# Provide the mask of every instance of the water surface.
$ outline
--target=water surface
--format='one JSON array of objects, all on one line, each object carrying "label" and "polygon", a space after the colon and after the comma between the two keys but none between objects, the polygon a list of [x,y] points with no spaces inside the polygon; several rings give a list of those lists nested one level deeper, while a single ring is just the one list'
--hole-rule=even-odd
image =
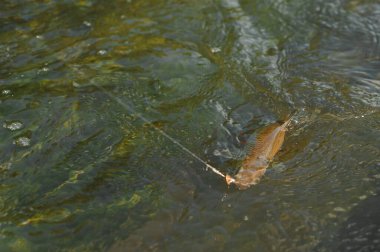
[{"label": "water surface", "polygon": [[[375,0],[291,1],[274,0],[262,1],[235,0],[205,1],[134,0],[28,1],[3,0],[0,4],[0,138],[0,251],[311,251],[332,251],[362,248],[370,250],[380,250],[380,224],[372,220],[379,219],[376,202],[380,188],[380,22],[380,4]],[[270,123],[285,119],[293,110],[297,113],[282,150],[260,183],[245,191],[228,188],[223,180],[154,129],[152,125],[166,132],[197,155],[225,173],[235,174],[256,133]],[[141,120],[140,114],[151,122]]]}]

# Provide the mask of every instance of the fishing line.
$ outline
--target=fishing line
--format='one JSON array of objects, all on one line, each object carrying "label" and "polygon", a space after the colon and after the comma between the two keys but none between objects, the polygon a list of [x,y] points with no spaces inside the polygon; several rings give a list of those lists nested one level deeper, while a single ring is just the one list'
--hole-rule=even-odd
[{"label": "fishing line", "polygon": [[210,169],[216,174],[220,176],[225,177],[226,176],[217,169],[209,164],[187,148],[178,141],[172,137],[164,131],[156,126],[149,120],[140,113],[138,112],[129,105],[121,100],[121,99],[117,97],[98,84],[93,83],[95,86],[101,90],[111,98],[113,99],[120,105],[124,108],[131,113],[135,115],[140,119],[151,126],[154,129],[173,143],[179,147],[185,152],[206,166],[206,170]]}]

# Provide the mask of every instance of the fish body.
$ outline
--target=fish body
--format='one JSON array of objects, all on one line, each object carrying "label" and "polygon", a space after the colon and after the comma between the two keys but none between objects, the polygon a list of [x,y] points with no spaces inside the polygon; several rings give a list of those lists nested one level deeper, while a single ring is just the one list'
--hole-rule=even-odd
[{"label": "fish body", "polygon": [[263,129],[257,137],[255,146],[252,149],[247,157],[245,158],[239,171],[234,178],[226,174],[226,181],[228,185],[232,183],[236,184],[238,188],[242,190],[248,188],[252,185],[257,184],[260,179],[265,173],[270,163],[280,149],[284,141],[285,133],[290,122],[291,118],[287,119],[283,124],[277,123],[272,124]]}]

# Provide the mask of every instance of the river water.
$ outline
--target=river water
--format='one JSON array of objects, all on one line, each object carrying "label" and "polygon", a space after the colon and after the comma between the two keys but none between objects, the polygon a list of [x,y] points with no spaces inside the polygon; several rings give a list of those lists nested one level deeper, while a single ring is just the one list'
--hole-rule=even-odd
[{"label": "river water", "polygon": [[[264,1],[234,0],[108,0],[55,0],[2,0],[0,4],[0,244],[0,251],[359,251],[380,251],[380,140],[380,3],[374,0],[268,0]],[[282,149],[259,184],[243,191],[227,187],[224,181],[154,128],[162,130],[195,154],[224,173],[235,174],[260,129],[271,123],[284,119],[294,110],[296,114]]]}]

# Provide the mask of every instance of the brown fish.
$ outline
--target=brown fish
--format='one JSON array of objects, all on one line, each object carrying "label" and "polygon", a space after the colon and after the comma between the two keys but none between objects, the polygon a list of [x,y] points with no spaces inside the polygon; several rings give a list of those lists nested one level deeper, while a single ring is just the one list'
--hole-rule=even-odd
[{"label": "brown fish", "polygon": [[234,178],[226,174],[226,181],[229,186],[232,183],[236,184],[239,189],[242,190],[246,189],[253,185],[257,184],[260,179],[265,173],[267,168],[277,153],[280,149],[284,141],[285,133],[290,122],[291,118],[287,119],[283,124],[277,123],[272,124],[263,129],[257,137],[255,145],[243,162],[242,166],[237,174]]}]

